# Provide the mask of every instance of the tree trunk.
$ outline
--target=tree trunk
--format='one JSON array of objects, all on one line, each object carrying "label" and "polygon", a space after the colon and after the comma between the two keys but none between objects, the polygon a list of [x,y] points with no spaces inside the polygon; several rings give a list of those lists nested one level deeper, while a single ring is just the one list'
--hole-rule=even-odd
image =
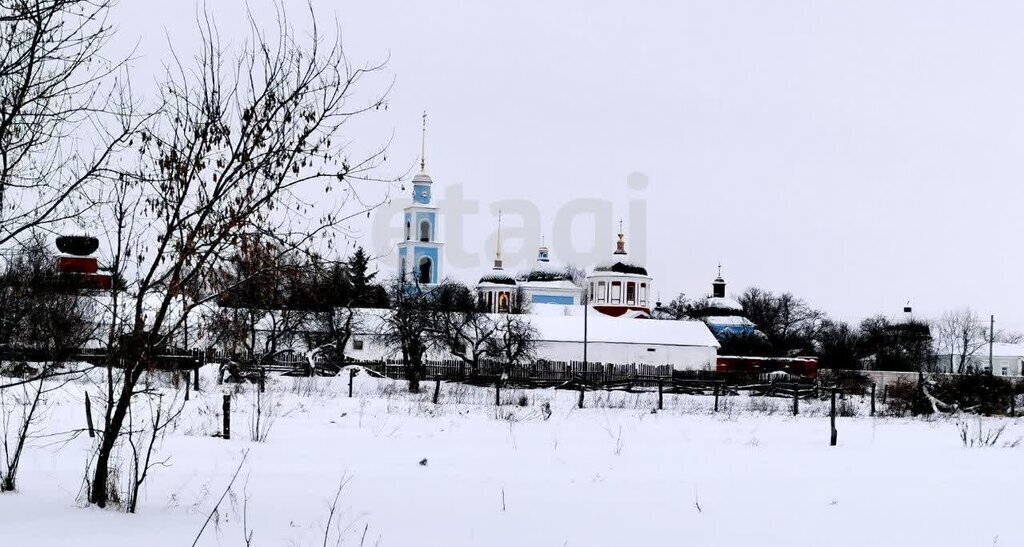
[{"label": "tree trunk", "polygon": [[420,383],[422,368],[422,352],[418,351],[410,351],[408,360],[406,363],[406,376],[409,383],[409,393],[420,393]]},{"label": "tree trunk", "polygon": [[105,425],[100,446],[98,450],[93,480],[90,489],[90,502],[102,508],[106,507],[108,499],[109,465],[111,456],[122,429],[130,405],[135,383],[141,373],[141,365],[137,360],[131,370],[126,371],[122,387],[109,422]]}]

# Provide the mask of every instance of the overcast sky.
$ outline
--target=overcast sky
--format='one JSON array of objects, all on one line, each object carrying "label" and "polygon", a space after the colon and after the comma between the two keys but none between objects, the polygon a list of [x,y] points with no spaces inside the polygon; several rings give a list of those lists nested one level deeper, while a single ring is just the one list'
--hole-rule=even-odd
[{"label": "overcast sky", "polygon": [[[722,1],[657,3],[382,1],[363,2],[316,0],[315,9],[325,25],[337,17],[352,61],[391,59],[381,85],[396,80],[388,111],[348,137],[368,146],[394,135],[389,167],[399,173],[414,164],[419,156],[420,112],[429,110],[428,168],[440,198],[459,184],[466,199],[480,202],[461,236],[467,251],[478,254],[478,264],[447,272],[472,283],[491,258],[492,204],[515,198],[534,202],[549,242],[557,213],[575,198],[596,198],[613,204],[613,218],[626,217],[627,230],[647,237],[628,240],[645,248],[647,264],[663,301],[682,291],[694,297],[707,293],[720,260],[732,293],[751,285],[791,291],[837,317],[854,320],[873,313],[897,313],[908,299],[923,316],[968,304],[1003,327],[1024,330],[1022,228],[1024,224],[1024,32],[1024,5],[1019,2],[744,2]],[[116,9],[120,48],[137,44],[135,67],[141,78],[151,80],[172,43],[184,54],[193,51],[195,4],[189,1],[152,2],[124,0]],[[244,39],[242,0],[215,0],[212,8],[223,37]],[[585,219],[573,225],[576,246],[614,250],[614,233]],[[649,177],[646,189],[628,189],[627,175],[637,172]],[[505,244],[514,259],[523,245],[531,256],[537,242],[520,240]],[[303,3],[286,1],[297,24],[304,25]],[[630,217],[629,201],[646,210],[646,221]],[[249,5],[262,13],[268,2],[250,0]],[[381,266],[394,267],[392,255]]]}]

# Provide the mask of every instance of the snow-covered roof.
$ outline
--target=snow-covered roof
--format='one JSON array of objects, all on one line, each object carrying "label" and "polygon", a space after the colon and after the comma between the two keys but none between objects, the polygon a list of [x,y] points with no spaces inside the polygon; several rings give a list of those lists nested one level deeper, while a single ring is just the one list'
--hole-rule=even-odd
[{"label": "snow-covered roof", "polygon": [[741,304],[737,301],[731,298],[713,297],[708,297],[705,302],[709,308],[726,309],[738,311],[742,311],[743,309]]},{"label": "snow-covered roof", "polygon": [[[1010,344],[1012,343],[994,343],[992,346],[992,352],[994,356],[1005,357],[1024,357],[1024,343]],[[981,352],[987,354],[988,347],[984,347]]]},{"label": "snow-covered roof", "polygon": [[[1020,357],[1024,358],[1024,343],[1018,343],[1014,344],[1008,343],[994,343],[992,346],[992,355],[995,357]],[[989,352],[989,345],[985,344],[977,349],[973,354],[974,358],[981,359],[987,359]],[[935,350],[939,356],[947,356],[951,353],[947,350]]]},{"label": "snow-covered roof", "polygon": [[516,286],[516,280],[510,275],[501,271],[493,270],[492,271],[482,276],[479,281],[478,287],[483,287],[496,285],[507,286]]},{"label": "snow-covered roof", "polygon": [[[717,340],[705,324],[699,321],[662,321],[658,320],[613,318],[593,312],[587,319],[587,338],[589,342],[623,343],[661,345],[719,347]],[[563,316],[547,315],[524,315],[537,330],[541,341],[554,342],[582,342],[584,337],[584,318],[579,315]]]},{"label": "snow-covered roof", "polygon": [[704,321],[709,324],[719,326],[755,326],[755,324],[748,319],[742,316],[708,316],[703,318]]},{"label": "snow-covered roof", "polygon": [[594,268],[594,273],[597,274],[601,272],[613,272],[623,274],[627,274],[647,276],[648,272],[644,266],[630,261],[625,256],[617,255],[611,259],[598,263]]},{"label": "snow-covered roof", "polygon": [[[718,341],[702,321],[681,321],[616,318],[605,316],[592,309],[587,319],[588,342],[622,343],[656,345],[719,347]],[[584,323],[581,306],[533,305],[534,313],[516,316],[529,322],[538,332],[538,340],[542,342],[582,342]],[[393,313],[388,309],[364,308],[356,310],[359,316],[357,335],[372,335],[382,333],[386,314]],[[490,314],[496,317],[505,317],[501,314]]]},{"label": "snow-covered roof", "polygon": [[559,268],[550,264],[549,262],[537,261],[533,269],[529,272],[523,275],[523,279],[532,282],[539,282],[567,280],[572,278],[564,268]]}]

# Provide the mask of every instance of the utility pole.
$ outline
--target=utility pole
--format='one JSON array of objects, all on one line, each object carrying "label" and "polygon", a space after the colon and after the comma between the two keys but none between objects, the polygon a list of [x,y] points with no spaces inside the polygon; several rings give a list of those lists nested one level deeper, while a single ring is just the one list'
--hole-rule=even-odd
[{"label": "utility pole", "polygon": [[584,305],[584,326],[583,349],[583,357],[584,371],[587,371],[588,357],[587,353],[588,339],[588,326],[589,304],[589,298],[588,289],[584,287],[582,300]]},{"label": "utility pole", "polygon": [[994,375],[993,353],[994,335],[994,314],[990,316],[990,324],[989,357],[989,374]]}]

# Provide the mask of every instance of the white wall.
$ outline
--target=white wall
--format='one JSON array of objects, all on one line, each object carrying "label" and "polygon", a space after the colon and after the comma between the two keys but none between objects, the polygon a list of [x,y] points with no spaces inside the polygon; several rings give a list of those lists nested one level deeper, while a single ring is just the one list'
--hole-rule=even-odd
[{"label": "white wall", "polygon": [[[717,356],[716,349],[711,347],[592,342],[587,344],[588,361],[617,364],[628,364],[673,365],[676,370],[705,370],[714,368]],[[538,343],[537,358],[555,361],[583,361],[583,344],[579,342],[548,342],[542,341]],[[368,337],[356,336],[349,343],[346,353],[348,357],[361,360],[374,360],[384,358],[400,358],[400,353],[385,350]],[[432,353],[428,358],[435,359],[451,359],[449,355]],[[363,340],[363,350],[354,349],[355,340]]]},{"label": "white wall", "polygon": [[[590,342],[587,346],[587,361],[617,364],[628,364],[673,365],[676,370],[697,370],[714,369],[717,353],[715,348],[699,346],[680,346],[653,344]],[[581,361],[583,357],[583,344],[579,342],[551,342],[543,341],[538,344],[537,358],[558,361]]]}]

